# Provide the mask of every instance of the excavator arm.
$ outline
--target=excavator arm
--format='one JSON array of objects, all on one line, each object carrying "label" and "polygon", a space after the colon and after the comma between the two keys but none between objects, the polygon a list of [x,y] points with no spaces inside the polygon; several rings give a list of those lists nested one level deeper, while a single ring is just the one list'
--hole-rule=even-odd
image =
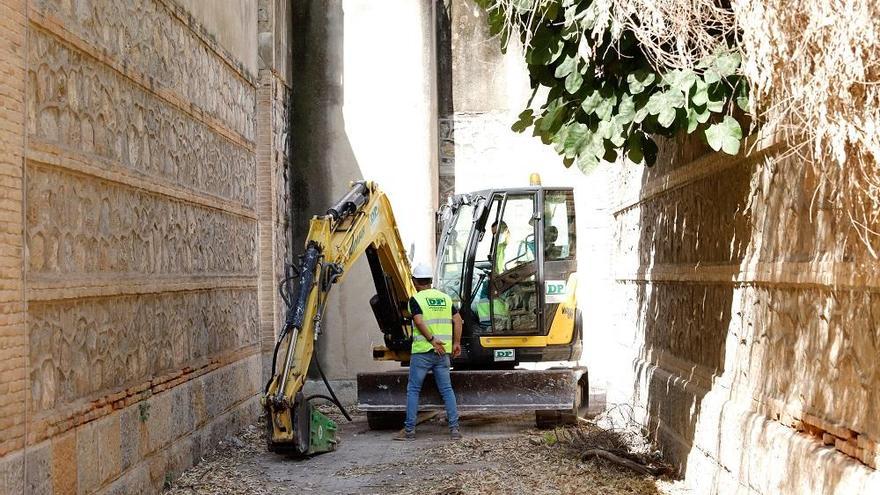
[{"label": "excavator arm", "polygon": [[312,217],[303,255],[293,275],[287,278],[297,282],[295,288],[288,287],[286,297],[289,307],[285,323],[280,332],[273,352],[272,375],[266,386],[262,402],[266,413],[267,425],[267,443],[270,450],[301,456],[335,449],[335,424],[314,408],[302,391],[313,355],[315,342],[322,332],[322,323],[332,285],[342,281],[356,260],[363,254],[367,255],[377,292],[370,302],[384,337],[385,345],[382,351],[392,358],[408,360],[408,352],[412,337],[412,329],[405,304],[416,291],[412,283],[410,266],[388,199],[373,182],[361,181],[353,183],[350,191],[323,215]]}]

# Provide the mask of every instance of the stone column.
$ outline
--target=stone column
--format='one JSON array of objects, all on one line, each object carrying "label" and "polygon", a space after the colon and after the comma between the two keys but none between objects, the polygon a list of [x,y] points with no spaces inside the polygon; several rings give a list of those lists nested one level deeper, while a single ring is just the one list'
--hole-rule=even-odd
[{"label": "stone column", "polygon": [[[294,219],[297,235],[294,245],[299,252],[312,215],[324,213],[332,201],[348,190],[350,181],[364,179],[376,181],[389,196],[405,246],[416,245],[416,257],[431,262],[434,255],[434,211],[437,201],[437,118],[433,43],[434,27],[432,2],[409,0],[372,1],[368,0],[324,1],[295,2],[294,69],[298,81],[293,88],[294,125],[293,188],[291,199],[300,215]],[[375,292],[365,258],[353,265],[344,282],[333,289],[324,325],[325,332],[317,344],[324,369],[334,379],[351,380],[357,372],[396,367],[396,363],[377,363],[371,358],[370,346],[383,340],[371,313],[369,299]]]}]

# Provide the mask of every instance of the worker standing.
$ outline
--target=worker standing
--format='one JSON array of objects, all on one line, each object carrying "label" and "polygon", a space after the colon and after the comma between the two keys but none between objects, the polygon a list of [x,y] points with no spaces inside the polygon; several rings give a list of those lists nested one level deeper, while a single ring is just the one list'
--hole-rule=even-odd
[{"label": "worker standing", "polygon": [[414,440],[420,392],[427,373],[431,371],[438,389],[444,401],[451,439],[456,440],[461,439],[456,402],[450,375],[451,357],[457,357],[461,352],[460,342],[462,330],[462,319],[449,296],[442,291],[432,288],[433,272],[427,264],[419,263],[413,271],[413,280],[417,294],[410,299],[409,304],[415,329],[411,349],[407,394],[406,418],[403,431],[394,437],[395,440]]}]

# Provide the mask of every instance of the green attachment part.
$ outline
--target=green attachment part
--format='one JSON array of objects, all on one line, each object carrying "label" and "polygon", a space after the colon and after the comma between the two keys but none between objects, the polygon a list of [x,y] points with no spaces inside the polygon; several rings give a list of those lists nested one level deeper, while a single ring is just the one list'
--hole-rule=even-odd
[{"label": "green attachment part", "polygon": [[336,436],[337,428],[337,424],[310,404],[310,418],[309,447],[306,455],[312,455],[331,451],[335,450],[338,441]]}]

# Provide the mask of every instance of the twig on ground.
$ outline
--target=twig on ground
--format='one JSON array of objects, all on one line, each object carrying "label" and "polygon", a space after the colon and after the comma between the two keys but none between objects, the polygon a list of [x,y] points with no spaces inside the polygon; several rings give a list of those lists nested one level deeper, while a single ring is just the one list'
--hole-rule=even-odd
[{"label": "twig on ground", "polygon": [[607,460],[642,474],[657,476],[663,473],[664,469],[657,467],[650,467],[626,458],[620,457],[604,449],[590,449],[582,454],[582,460],[588,460],[592,457],[600,457]]}]

